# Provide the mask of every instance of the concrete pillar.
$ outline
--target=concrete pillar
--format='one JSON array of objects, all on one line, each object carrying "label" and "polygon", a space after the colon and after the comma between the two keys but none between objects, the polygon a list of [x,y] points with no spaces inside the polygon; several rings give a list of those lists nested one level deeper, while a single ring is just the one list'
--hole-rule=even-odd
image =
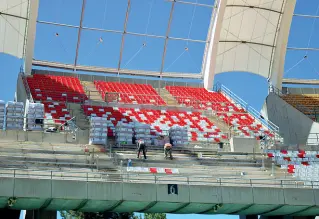
[{"label": "concrete pillar", "polygon": [[16,219],[19,219],[21,211],[19,210],[2,209],[1,209],[0,210],[0,218]]},{"label": "concrete pillar", "polygon": [[25,219],[57,219],[57,213],[56,211],[52,211],[36,210],[28,210],[27,212],[26,210],[26,215]]},{"label": "concrete pillar", "polygon": [[258,219],[258,215],[239,215],[239,219]]}]

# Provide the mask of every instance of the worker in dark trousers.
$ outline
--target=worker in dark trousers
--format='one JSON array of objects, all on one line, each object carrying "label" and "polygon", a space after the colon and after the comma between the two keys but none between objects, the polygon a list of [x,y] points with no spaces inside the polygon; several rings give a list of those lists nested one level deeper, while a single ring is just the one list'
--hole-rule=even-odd
[{"label": "worker in dark trousers", "polygon": [[146,158],[146,146],[144,140],[140,139],[139,141],[138,139],[137,146],[138,151],[137,158],[139,158],[141,150],[143,152],[144,158],[145,160]]}]

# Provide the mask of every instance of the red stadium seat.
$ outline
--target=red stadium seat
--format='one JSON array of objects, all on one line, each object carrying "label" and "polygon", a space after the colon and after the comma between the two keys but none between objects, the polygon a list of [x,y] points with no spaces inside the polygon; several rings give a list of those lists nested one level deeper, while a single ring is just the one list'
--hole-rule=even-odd
[{"label": "red stadium seat", "polygon": [[163,99],[162,99],[151,85],[141,84],[131,84],[127,83],[113,82],[95,81],[94,83],[97,89],[100,93],[103,99],[107,102],[114,102],[114,101],[123,103],[136,104],[141,104],[162,105],[166,105]]},{"label": "red stadium seat", "polygon": [[228,125],[237,127],[243,134],[245,136],[254,136],[267,135],[273,137],[274,135],[268,131],[264,129],[260,123],[256,121],[253,117],[246,113],[244,109],[238,107],[228,99],[221,93],[217,92],[211,92],[203,88],[186,87],[178,86],[167,86],[165,87],[169,92],[170,94],[174,96],[178,103],[184,105],[193,107],[197,109],[208,109],[217,112],[217,116],[221,118]]}]

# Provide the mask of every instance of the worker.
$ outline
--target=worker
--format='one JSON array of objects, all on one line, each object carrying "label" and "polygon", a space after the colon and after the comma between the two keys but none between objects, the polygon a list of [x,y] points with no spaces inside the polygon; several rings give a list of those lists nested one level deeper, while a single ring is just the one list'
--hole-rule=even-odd
[{"label": "worker", "polygon": [[138,139],[137,146],[138,151],[137,158],[139,158],[141,150],[143,153],[144,159],[146,159],[146,145],[144,141],[145,140],[140,139],[139,141]]},{"label": "worker", "polygon": [[170,159],[173,159],[172,154],[172,144],[168,143],[167,142],[164,146],[165,159],[166,158],[167,158],[169,154]]}]

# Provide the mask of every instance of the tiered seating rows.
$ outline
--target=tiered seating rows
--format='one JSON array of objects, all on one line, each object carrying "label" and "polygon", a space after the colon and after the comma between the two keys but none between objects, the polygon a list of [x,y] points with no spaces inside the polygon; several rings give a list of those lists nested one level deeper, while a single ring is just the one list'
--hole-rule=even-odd
[{"label": "tiered seating rows", "polygon": [[166,105],[163,99],[162,99],[151,85],[137,84],[130,84],[126,83],[112,82],[94,81],[95,86],[100,93],[103,99],[107,101],[107,102],[111,102],[116,101],[129,104],[141,104],[162,105]]},{"label": "tiered seating rows", "polygon": [[76,103],[80,103],[87,99],[87,97],[81,84],[79,79],[75,77],[58,76],[50,75],[34,74],[33,76],[27,77],[27,81],[32,95],[35,101],[43,103],[45,107],[45,116],[47,119],[51,119],[56,123],[63,123],[67,120],[71,118],[66,105],[65,101]]},{"label": "tiered seating rows", "polygon": [[66,101],[71,102],[80,103],[88,99],[81,84],[79,79],[74,77],[59,76],[47,75],[42,75],[34,74],[33,76],[27,77],[27,81],[32,95],[35,100],[46,101],[62,101],[62,102]]},{"label": "tiered seating rows", "polygon": [[178,103],[183,104],[187,106],[191,106],[198,109],[209,109],[217,111],[217,116],[223,119],[223,121],[229,125],[232,125],[236,127],[246,136],[259,136],[264,134],[273,137],[273,134],[268,131],[263,129],[262,125],[255,120],[255,119],[245,112],[245,110],[238,107],[227,99],[223,94],[216,92],[210,92],[203,88],[182,87],[178,86],[166,86],[166,89],[174,96]]},{"label": "tiered seating rows", "polygon": [[135,121],[144,124],[149,124],[154,129],[155,133],[164,133],[174,126],[187,127],[189,131],[188,133],[188,137],[190,141],[209,141],[218,142],[227,138],[209,119],[203,116],[198,112],[186,112],[172,111],[158,110],[130,108],[103,107],[99,106],[92,106],[84,105],[83,108],[84,111],[87,116],[93,116],[106,117],[108,120],[111,127],[108,128],[108,135],[113,137],[115,133],[113,131],[118,122],[131,123],[129,122]]},{"label": "tiered seating rows", "polygon": [[49,119],[53,119],[55,122],[56,123],[63,123],[67,120],[71,119],[70,113],[69,112],[65,103],[60,102],[44,102],[45,112],[45,118]]},{"label": "tiered seating rows", "polygon": [[319,102],[319,94],[287,94],[289,95],[285,95],[281,96],[281,98],[291,105],[299,110],[303,113],[308,116],[312,119],[315,120],[316,114],[318,114]]}]

